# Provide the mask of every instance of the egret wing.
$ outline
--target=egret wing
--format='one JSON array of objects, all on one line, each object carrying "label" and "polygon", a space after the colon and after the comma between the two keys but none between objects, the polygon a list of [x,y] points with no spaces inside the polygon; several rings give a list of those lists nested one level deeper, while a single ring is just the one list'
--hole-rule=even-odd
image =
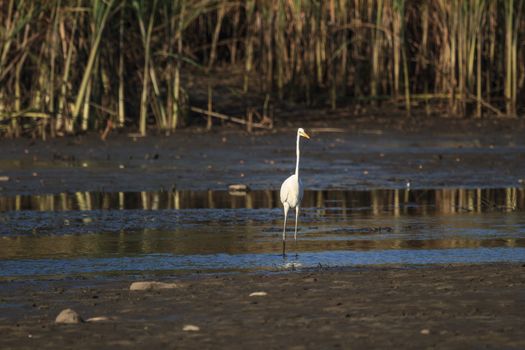
[{"label": "egret wing", "polygon": [[289,177],[282,183],[280,191],[280,199],[283,204],[287,202],[290,192],[290,181],[293,175]]},{"label": "egret wing", "polygon": [[281,187],[280,196],[281,201],[283,204],[286,203],[292,208],[295,208],[298,203],[299,203],[301,199],[302,193],[300,193],[300,188],[298,179],[295,174],[285,180]]}]

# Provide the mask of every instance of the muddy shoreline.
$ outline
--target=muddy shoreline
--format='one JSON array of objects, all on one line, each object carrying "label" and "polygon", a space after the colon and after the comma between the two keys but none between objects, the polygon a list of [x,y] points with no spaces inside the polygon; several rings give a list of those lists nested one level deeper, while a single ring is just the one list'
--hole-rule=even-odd
[{"label": "muddy shoreline", "polygon": [[[143,138],[114,133],[104,142],[95,134],[59,138],[46,141],[24,139],[0,140],[0,195],[43,194],[83,191],[152,191],[180,189],[187,190],[226,190],[229,184],[245,184],[254,189],[278,189],[282,180],[293,171],[295,159],[295,127],[302,124],[290,117],[273,131],[250,134],[235,126],[216,127],[209,134],[198,127],[185,128],[170,136],[153,135]],[[396,117],[337,119],[331,121],[308,120],[308,126],[313,137],[303,145],[302,164],[303,184],[310,190],[341,189],[404,188],[409,181],[413,188],[427,189],[448,187],[487,188],[522,187],[525,180],[525,124],[523,120],[463,120],[442,118],[410,119]]]},{"label": "muddy shoreline", "polygon": [[[523,328],[525,321],[525,264],[485,264],[477,265],[359,267],[347,268],[321,268],[285,273],[272,273],[194,276],[177,279],[156,276],[158,280],[177,283],[179,288],[161,291],[129,292],[131,280],[121,279],[101,281],[96,279],[1,283],[0,348],[65,348],[92,349],[110,347],[132,348],[151,347],[174,348],[247,348],[262,349],[292,348],[296,349],[333,348],[463,348],[516,349],[525,347]],[[109,321],[71,325],[54,325],[55,316],[64,308],[73,308],[85,318],[107,316]],[[200,330],[195,332],[182,331],[187,324],[199,326]],[[248,296],[253,292],[267,292],[266,296]]]}]

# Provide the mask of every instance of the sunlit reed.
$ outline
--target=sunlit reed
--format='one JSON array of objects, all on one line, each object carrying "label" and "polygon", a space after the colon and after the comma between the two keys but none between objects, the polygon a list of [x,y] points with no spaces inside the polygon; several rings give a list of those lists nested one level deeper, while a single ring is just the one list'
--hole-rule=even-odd
[{"label": "sunlit reed", "polygon": [[7,0],[0,3],[0,131],[14,137],[26,132],[45,137],[90,130],[105,130],[110,124],[116,127],[131,126],[144,135],[151,129],[170,131],[182,125],[187,117],[192,93],[186,87],[190,75],[213,78],[215,72],[225,70],[237,77],[237,86],[228,86],[236,94],[297,103],[335,108],[345,105],[390,102],[403,107],[407,114],[423,100],[425,111],[480,117],[485,114],[515,117],[523,103],[518,97],[523,90],[525,71],[522,40],[525,29],[523,0],[440,0],[432,1],[382,0],[272,1],[250,0],[147,1],[143,0],[57,0],[47,1]]}]

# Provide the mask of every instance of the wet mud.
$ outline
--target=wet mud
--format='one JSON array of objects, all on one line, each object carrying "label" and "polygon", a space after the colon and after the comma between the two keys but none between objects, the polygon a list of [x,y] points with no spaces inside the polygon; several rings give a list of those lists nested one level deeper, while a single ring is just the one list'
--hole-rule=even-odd
[{"label": "wet mud", "polygon": [[[229,184],[244,184],[254,189],[278,189],[281,183],[295,168],[295,128],[288,127],[258,134],[248,134],[238,129],[221,129],[208,133],[195,129],[181,130],[173,135],[141,138],[115,134],[103,143],[95,134],[43,141],[22,139],[0,141],[0,176],[6,176],[9,180],[0,182],[0,195],[16,194],[55,193],[74,191],[130,192],[168,190],[226,190]],[[313,138],[302,144],[301,174],[305,188],[313,190],[339,189],[354,190],[376,188],[405,188],[409,182],[411,187],[422,189],[453,187],[481,188],[486,187],[498,188],[522,186],[525,178],[525,128],[520,121],[500,126],[471,123],[463,125],[443,118],[427,129],[422,121],[416,129],[400,130],[394,128],[378,129],[373,122],[358,123],[350,120],[346,123],[338,122],[329,128],[313,124],[309,131]]]},{"label": "wet mud", "polygon": [[[475,265],[410,267],[397,266],[366,268],[325,269],[321,267],[303,272],[196,276],[176,279],[161,277],[165,282],[175,282],[180,286],[175,289],[145,292],[129,291],[130,280],[99,281],[89,280],[1,283],[0,347],[5,348],[33,348],[50,349],[74,347],[78,349],[159,347],[163,348],[298,349],[339,348],[400,348],[409,349],[432,348],[460,348],[519,349],[524,347],[525,301],[523,294],[525,286],[525,267],[520,264]],[[55,325],[54,318],[64,308],[72,308],[85,318],[105,316],[110,320],[72,325]],[[188,325],[199,327],[197,331],[184,331]],[[261,296],[249,296],[255,292],[266,292]]]}]

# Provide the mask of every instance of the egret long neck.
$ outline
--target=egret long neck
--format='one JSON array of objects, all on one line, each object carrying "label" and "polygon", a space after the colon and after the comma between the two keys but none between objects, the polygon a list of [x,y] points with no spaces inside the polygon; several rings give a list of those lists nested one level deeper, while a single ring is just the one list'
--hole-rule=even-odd
[{"label": "egret long neck", "polygon": [[296,165],[295,174],[298,178],[299,174],[299,170],[300,154],[300,136],[301,135],[297,134],[297,140],[296,151],[296,155],[297,159],[296,160]]}]

